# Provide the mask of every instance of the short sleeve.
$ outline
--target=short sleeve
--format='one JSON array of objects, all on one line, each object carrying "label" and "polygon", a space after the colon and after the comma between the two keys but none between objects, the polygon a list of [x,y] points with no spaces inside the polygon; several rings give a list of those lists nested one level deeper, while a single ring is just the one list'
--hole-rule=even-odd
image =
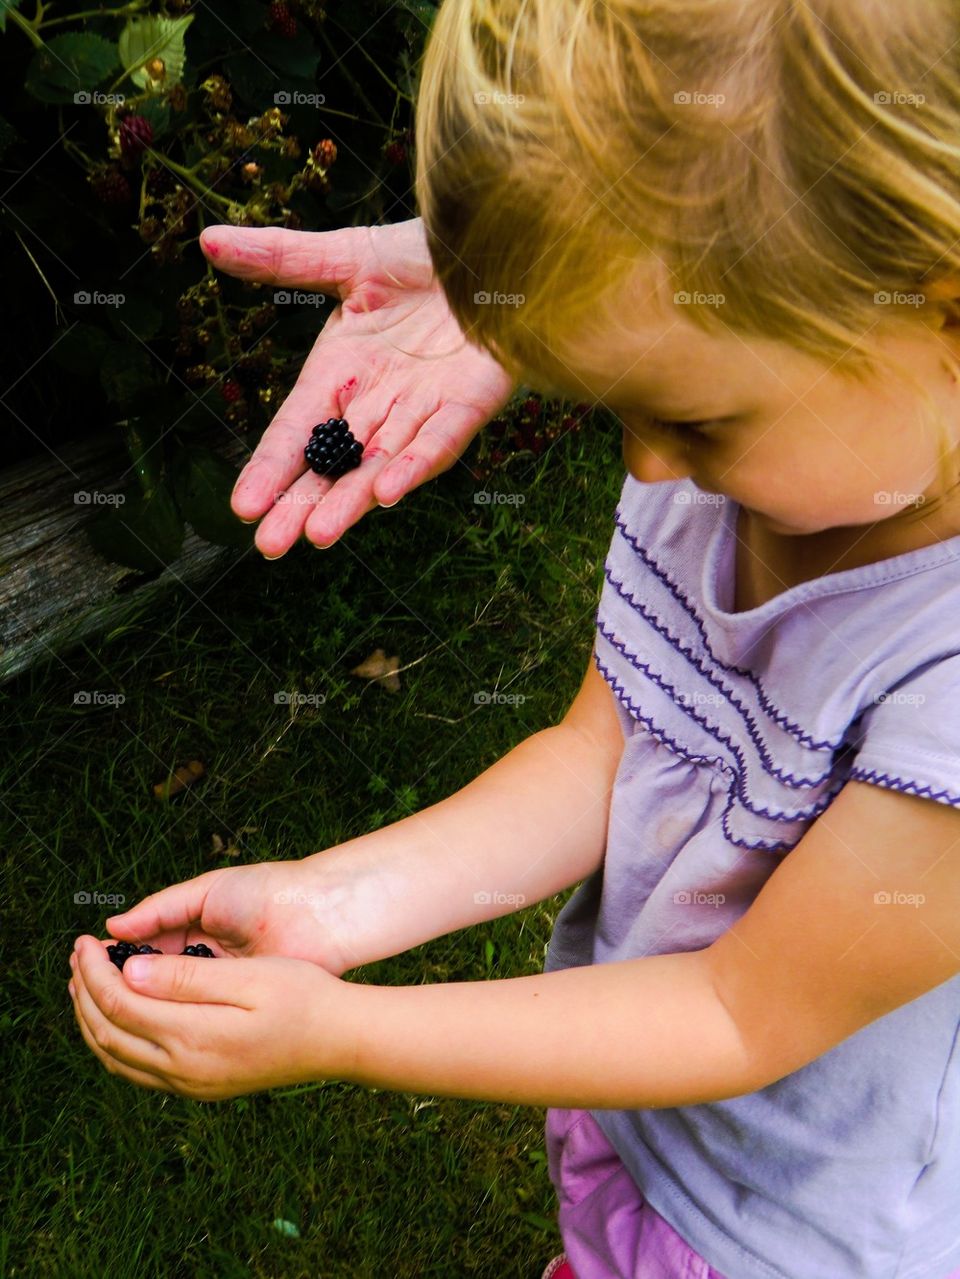
[{"label": "short sleeve", "polygon": [[849,777],[960,807],[960,654],[934,662],[876,698],[861,715]]}]

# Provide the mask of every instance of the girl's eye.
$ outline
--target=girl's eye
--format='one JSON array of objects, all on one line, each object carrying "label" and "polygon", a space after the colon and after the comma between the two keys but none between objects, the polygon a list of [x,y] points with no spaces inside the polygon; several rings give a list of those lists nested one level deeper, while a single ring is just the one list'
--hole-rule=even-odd
[{"label": "girl's eye", "polygon": [[710,419],[697,421],[673,421],[651,417],[647,421],[657,430],[665,434],[679,438],[683,438],[693,435],[701,435],[705,429],[712,425],[714,420]]}]

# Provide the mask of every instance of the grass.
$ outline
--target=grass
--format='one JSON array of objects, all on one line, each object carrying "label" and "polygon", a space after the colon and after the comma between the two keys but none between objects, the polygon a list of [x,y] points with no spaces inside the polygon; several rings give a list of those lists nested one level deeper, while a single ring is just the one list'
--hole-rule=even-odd
[{"label": "grass", "polygon": [[[112,907],[75,904],[77,891],[123,894],[128,904],[163,886],[238,860],[214,852],[214,836],[237,845],[241,862],[307,855],[392,821],[453,793],[523,738],[561,717],[579,685],[590,652],[597,596],[622,470],[615,436],[592,428],[561,440],[538,462],[516,455],[485,487],[524,495],[524,504],[473,504],[477,484],[461,465],[388,511],[373,512],[327,553],[299,543],[283,559],[267,564],[254,552],[232,562],[218,581],[181,591],[122,629],[23,675],[3,689],[0,807],[4,828],[8,1011],[3,1017],[7,1093],[0,1275],[82,1279],[215,1276],[219,1279],[356,1279],[368,1276],[532,1276],[561,1248],[543,1144],[544,1109],[392,1092],[338,1083],[262,1093],[208,1105],[144,1090],[107,1074],[82,1042],[66,991],[69,952],[79,932],[100,935]],[[511,916],[458,932],[348,974],[348,980],[387,984],[479,980],[540,972],[552,923],[569,891]],[[348,672],[378,646],[407,666],[395,695]],[[152,785],[192,758],[206,764],[202,781],[170,803],[156,800]],[[72,704],[78,689],[124,694],[122,706]],[[324,694],[322,705],[290,707],[273,701],[277,690]],[[521,705],[476,705],[474,692],[497,689],[525,696]]]}]

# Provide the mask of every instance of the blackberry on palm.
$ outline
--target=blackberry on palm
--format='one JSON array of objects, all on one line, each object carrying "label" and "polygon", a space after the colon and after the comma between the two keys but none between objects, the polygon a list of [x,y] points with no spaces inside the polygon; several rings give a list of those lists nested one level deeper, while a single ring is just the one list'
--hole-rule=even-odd
[{"label": "blackberry on palm", "polygon": [[355,439],[345,419],[332,418],[313,427],[310,439],[303,453],[309,466],[316,474],[331,478],[338,478],[360,465],[364,445]]}]

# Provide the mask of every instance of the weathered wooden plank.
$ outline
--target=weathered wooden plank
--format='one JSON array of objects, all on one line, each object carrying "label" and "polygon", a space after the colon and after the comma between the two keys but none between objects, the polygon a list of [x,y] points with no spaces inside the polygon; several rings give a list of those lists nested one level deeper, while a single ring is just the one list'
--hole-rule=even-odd
[{"label": "weathered wooden plank", "polygon": [[[188,526],[180,557],[161,572],[147,574],[104,560],[89,544],[83,527],[102,506],[102,498],[78,505],[75,493],[106,494],[120,489],[119,477],[129,470],[129,458],[116,429],[62,446],[0,472],[0,684],[37,663],[55,660],[81,641],[102,633],[148,607],[177,583],[193,584],[226,567],[238,551],[213,545],[196,536]],[[234,436],[224,437],[203,440],[238,467],[248,459],[250,449]]]}]

